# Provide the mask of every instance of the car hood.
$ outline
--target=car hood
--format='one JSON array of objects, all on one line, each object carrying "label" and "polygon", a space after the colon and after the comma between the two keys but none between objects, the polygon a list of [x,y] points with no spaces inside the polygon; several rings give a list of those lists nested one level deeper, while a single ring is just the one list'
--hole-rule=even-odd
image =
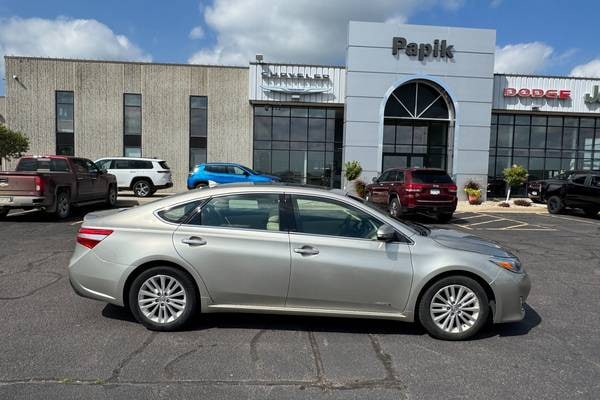
[{"label": "car hood", "polygon": [[453,249],[478,253],[491,256],[502,257],[517,257],[494,242],[477,237],[473,235],[448,229],[432,229],[429,237],[441,245]]}]

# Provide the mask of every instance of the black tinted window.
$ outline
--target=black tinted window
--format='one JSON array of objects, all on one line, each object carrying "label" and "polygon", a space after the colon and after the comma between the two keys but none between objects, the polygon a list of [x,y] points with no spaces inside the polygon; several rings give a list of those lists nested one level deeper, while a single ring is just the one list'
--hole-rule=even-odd
[{"label": "black tinted window", "polygon": [[391,172],[390,171],[386,171],[380,176],[378,180],[381,182],[389,181],[390,180],[390,176]]},{"label": "black tinted window", "polygon": [[227,168],[226,166],[216,165],[209,165],[205,166],[205,171],[215,173],[221,173],[225,174],[228,173]]},{"label": "black tinted window", "polygon": [[302,233],[329,236],[369,239],[375,240],[377,230],[383,223],[370,215],[352,206],[333,200],[307,196],[294,196],[294,201],[296,224],[296,231]]},{"label": "black tinted window", "polygon": [[189,224],[218,227],[279,231],[281,227],[279,210],[280,196],[277,194],[245,194],[241,195],[233,195],[214,198],[202,207],[201,212],[195,215]]},{"label": "black tinted window", "polygon": [[159,163],[160,167],[166,170],[169,170],[170,168],[166,162],[167,161],[160,161]]},{"label": "black tinted window", "polygon": [[185,221],[188,217],[201,203],[201,201],[196,201],[184,204],[175,206],[157,213],[163,219],[169,222],[174,223],[181,223]]},{"label": "black tinted window", "polygon": [[130,168],[135,169],[152,169],[152,163],[151,161],[133,160],[131,161],[130,162]]},{"label": "black tinted window", "polygon": [[412,171],[412,183],[422,183],[426,184],[435,183],[444,184],[448,183],[449,184],[453,183],[449,175],[442,171]]},{"label": "black tinted window", "polygon": [[591,186],[596,187],[600,187],[600,176],[593,176],[591,182]]},{"label": "black tinted window", "polygon": [[586,178],[587,180],[587,175],[574,175],[571,179],[572,182],[576,184],[585,184]]},{"label": "black tinted window", "polygon": [[128,169],[130,168],[130,164],[129,160],[115,160],[113,166],[113,168],[118,169]]}]

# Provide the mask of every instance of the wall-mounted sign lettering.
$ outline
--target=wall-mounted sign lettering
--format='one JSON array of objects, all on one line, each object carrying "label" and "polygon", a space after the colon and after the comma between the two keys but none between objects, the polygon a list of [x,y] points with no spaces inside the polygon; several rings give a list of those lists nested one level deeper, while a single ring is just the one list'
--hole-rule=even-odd
[{"label": "wall-mounted sign lettering", "polygon": [[504,97],[511,97],[534,98],[540,98],[555,99],[566,100],[571,98],[571,90],[563,90],[551,89],[547,90],[541,89],[535,89],[523,88],[519,89],[511,88],[504,88],[503,93]]},{"label": "wall-mounted sign lettering", "polygon": [[307,73],[300,73],[263,71],[261,75],[264,83],[259,86],[265,91],[288,94],[303,95],[321,93],[326,93],[332,91],[332,85],[329,74]]},{"label": "wall-mounted sign lettering", "polygon": [[594,85],[593,93],[589,93],[584,96],[584,99],[585,103],[591,103],[600,102],[600,92],[599,87],[598,85]]},{"label": "wall-mounted sign lettering", "polygon": [[404,50],[405,54],[410,57],[417,57],[421,61],[427,57],[452,59],[454,55],[454,45],[447,45],[446,40],[440,40],[438,39],[434,40],[433,45],[428,43],[408,43],[406,38],[402,37],[393,37],[392,54],[397,55],[400,50]]}]

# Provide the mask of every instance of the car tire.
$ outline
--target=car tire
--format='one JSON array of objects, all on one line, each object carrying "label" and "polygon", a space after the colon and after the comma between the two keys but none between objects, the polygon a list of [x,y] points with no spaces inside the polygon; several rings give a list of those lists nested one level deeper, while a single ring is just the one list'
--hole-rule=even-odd
[{"label": "car tire", "polygon": [[389,203],[388,208],[389,214],[394,218],[399,218],[402,216],[401,205],[397,197],[393,197]]},{"label": "car tire", "polygon": [[60,219],[65,219],[69,217],[71,213],[71,206],[69,196],[69,192],[65,190],[61,190],[57,193],[56,200],[56,205],[55,216]]},{"label": "car tire", "polygon": [[549,213],[552,214],[559,214],[564,210],[564,206],[563,202],[559,196],[551,196],[547,201],[547,208]]},{"label": "car tire", "polygon": [[197,183],[194,187],[194,189],[198,189],[208,186],[208,184],[204,182],[199,182],[201,183]]},{"label": "car tire", "polygon": [[4,219],[8,214],[9,213],[9,209],[7,208],[0,208],[0,219]]},{"label": "car tire", "polygon": [[110,185],[108,191],[106,201],[106,205],[111,208],[116,206],[117,199],[117,191],[116,186],[112,185]]},{"label": "car tire", "polygon": [[133,192],[136,197],[150,197],[153,189],[153,185],[149,180],[145,179],[139,179],[133,183],[132,188]]},{"label": "car tire", "polygon": [[453,213],[441,213],[437,215],[437,218],[440,223],[446,223],[450,222],[453,216]]},{"label": "car tire", "polygon": [[596,208],[587,208],[583,210],[586,216],[592,218],[596,216],[598,213],[600,211]]},{"label": "car tire", "polygon": [[439,339],[452,341],[468,339],[478,333],[488,320],[490,310],[488,298],[485,291],[479,283],[473,279],[465,276],[450,276],[441,279],[429,287],[423,295],[419,305],[418,312],[419,321],[431,336]]},{"label": "car tire", "polygon": [[365,201],[367,202],[371,202],[371,193],[369,192],[367,192],[365,196]]},{"label": "car tire", "polygon": [[[176,268],[167,266],[159,266],[148,269],[135,278],[130,288],[128,295],[129,306],[134,317],[148,329],[156,331],[174,331],[182,328],[189,323],[192,317],[196,313],[198,306],[198,297],[192,278],[187,274]],[[170,291],[165,290],[171,286]]]}]

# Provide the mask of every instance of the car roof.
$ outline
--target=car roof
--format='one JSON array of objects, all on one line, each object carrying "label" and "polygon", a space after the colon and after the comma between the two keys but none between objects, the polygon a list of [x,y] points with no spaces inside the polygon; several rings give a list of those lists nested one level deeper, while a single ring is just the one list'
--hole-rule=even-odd
[{"label": "car roof", "polygon": [[419,171],[429,171],[442,172],[446,173],[448,172],[443,169],[439,168],[434,168],[414,167],[404,167],[400,168],[390,168],[383,171],[383,172],[392,171],[412,171],[410,172]]},{"label": "car roof", "polygon": [[242,164],[229,162],[210,162],[208,163],[200,163],[199,165],[220,165],[226,165],[239,166],[243,166]]},{"label": "car roof", "polygon": [[155,158],[134,157],[103,157],[98,159],[95,161],[106,160],[129,160],[148,161],[153,161],[160,162],[164,161],[163,159]]}]

